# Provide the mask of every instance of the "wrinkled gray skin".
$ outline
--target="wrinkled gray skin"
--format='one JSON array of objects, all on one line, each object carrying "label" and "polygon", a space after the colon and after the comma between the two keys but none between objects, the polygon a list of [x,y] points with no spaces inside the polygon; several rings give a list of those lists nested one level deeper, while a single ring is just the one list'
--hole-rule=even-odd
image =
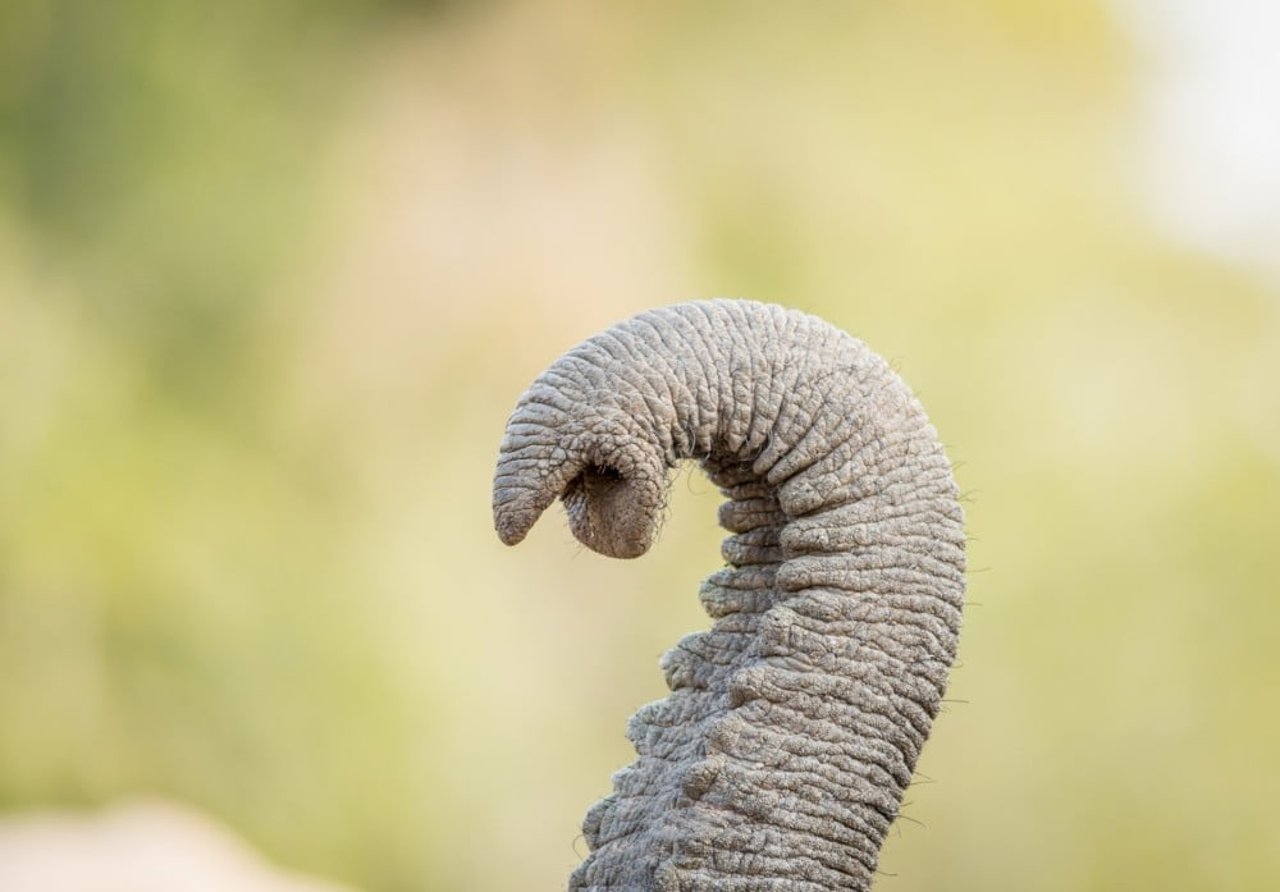
[{"label": "wrinkled gray skin", "polygon": [[497,464],[493,506],[496,529],[506,544],[517,544],[556,497],[563,498],[573,535],[601,555],[636,558],[650,547],[659,524],[670,470],[680,459],[697,459],[728,500],[720,508],[725,568],[706,579],[699,594],[714,623],[709,631],[686,636],[662,661],[671,695],[636,712],[627,729],[639,758],[614,776],[614,792],[591,809],[582,828],[591,853],[571,877],[570,890],[769,892],[865,891],[945,689],[960,626],[964,584],[963,517],[947,459],[922,409],[903,382],[861,342],[810,315],[754,302],[715,300],[646,311],[583,343],[556,361],[522,396],[508,424]]}]

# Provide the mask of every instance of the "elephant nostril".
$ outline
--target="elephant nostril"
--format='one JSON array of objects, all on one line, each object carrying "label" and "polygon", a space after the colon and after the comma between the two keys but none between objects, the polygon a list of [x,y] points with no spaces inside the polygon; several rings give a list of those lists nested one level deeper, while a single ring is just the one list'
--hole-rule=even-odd
[{"label": "elephant nostril", "polygon": [[623,476],[620,471],[614,468],[606,466],[590,466],[589,473],[595,477],[604,480],[619,481],[623,480]]},{"label": "elephant nostril", "polygon": [[569,506],[595,500],[603,493],[626,482],[621,472],[614,468],[601,465],[589,465],[567,482],[561,494],[561,499]]},{"label": "elephant nostril", "polygon": [[638,501],[637,481],[627,477],[613,466],[589,465],[567,483],[561,497],[568,515],[571,531],[578,540],[593,550],[608,556],[622,558],[638,557],[647,551],[652,539],[654,520]]},{"label": "elephant nostril", "polygon": [[590,489],[624,482],[625,478],[616,468],[600,465],[589,465],[571,480],[566,489],[573,487]]}]

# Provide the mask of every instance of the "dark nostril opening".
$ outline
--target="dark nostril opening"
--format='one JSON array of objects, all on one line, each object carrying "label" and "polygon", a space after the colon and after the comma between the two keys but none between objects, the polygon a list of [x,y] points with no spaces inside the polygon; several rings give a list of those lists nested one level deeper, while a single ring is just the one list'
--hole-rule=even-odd
[{"label": "dark nostril opening", "polygon": [[635,481],[613,467],[594,464],[586,467],[567,484],[562,495],[574,536],[594,551],[608,556],[624,558],[637,557],[646,551],[650,543],[652,521],[647,512],[637,503]]},{"label": "dark nostril opening", "polygon": [[590,484],[616,484],[624,482],[624,477],[617,469],[602,465],[589,465],[567,483],[562,493],[562,498],[566,499],[581,492]]}]

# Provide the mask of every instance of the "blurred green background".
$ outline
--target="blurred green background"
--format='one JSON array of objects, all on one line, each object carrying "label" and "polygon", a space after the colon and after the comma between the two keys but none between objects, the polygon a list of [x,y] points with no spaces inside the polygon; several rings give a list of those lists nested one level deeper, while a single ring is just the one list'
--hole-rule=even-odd
[{"label": "blurred green background", "polygon": [[972,535],[970,605],[951,697],[885,852],[879,889],[1272,889],[1280,887],[1280,721],[1274,709],[1280,681],[1280,280],[1170,237],[1153,219],[1140,185],[1144,52],[1112,7],[1080,0],[984,0],[970,4],[489,3],[7,0],[0,18],[0,811],[101,804],[139,791],[174,797],[227,821],[276,861],[373,890],[559,888],[584,851],[577,824],[631,753],[622,733],[627,715],[664,692],[656,658],[683,633],[707,626],[694,592],[719,562],[713,488],[693,470],[678,475],[663,539],[643,560],[613,563],[579,548],[554,510],[519,550],[504,550],[490,530],[490,474],[504,420],[520,391],[553,357],[599,329],[651,305],[720,294],[776,301],[821,314],[885,354],[919,393],[957,463]]}]

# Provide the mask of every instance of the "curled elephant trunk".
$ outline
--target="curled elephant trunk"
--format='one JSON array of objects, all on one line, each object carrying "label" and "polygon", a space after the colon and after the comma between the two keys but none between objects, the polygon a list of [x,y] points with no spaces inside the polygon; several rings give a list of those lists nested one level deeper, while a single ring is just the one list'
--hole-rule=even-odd
[{"label": "curled elephant trunk", "polygon": [[494,523],[503,542],[517,544],[557,496],[565,503],[572,532],[584,545],[607,556],[636,558],[651,546],[661,517],[669,471],[680,459],[697,459],[726,497],[719,520],[730,533],[721,549],[728,566],[706,579],[699,595],[714,625],[684,639],[662,659],[671,695],[636,712],[626,731],[639,757],[614,777],[614,792],[591,809],[582,828],[591,852],[570,879],[570,890],[793,892],[869,889],[883,839],[895,817],[944,692],[956,649],[964,591],[963,517],[948,461],[919,403],[886,363],[859,341],[806,313],[745,301],[714,300],[645,311],[584,342],[553,363],[518,401],[501,446],[494,486]]}]

